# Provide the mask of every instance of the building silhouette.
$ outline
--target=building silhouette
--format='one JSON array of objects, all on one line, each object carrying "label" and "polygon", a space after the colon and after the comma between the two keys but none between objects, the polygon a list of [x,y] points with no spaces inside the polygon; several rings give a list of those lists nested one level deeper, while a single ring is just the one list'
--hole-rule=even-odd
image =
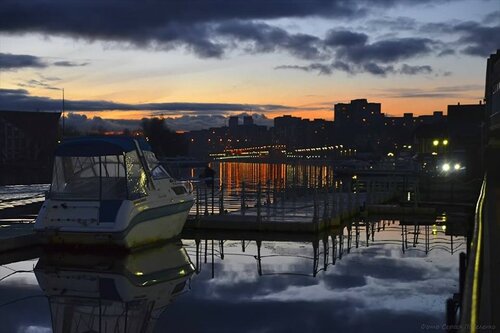
[{"label": "building silhouette", "polygon": [[56,147],[59,133],[58,126],[61,113],[57,112],[32,112],[0,111],[0,185],[11,184],[20,184],[43,183],[50,182],[53,158],[53,153]]}]

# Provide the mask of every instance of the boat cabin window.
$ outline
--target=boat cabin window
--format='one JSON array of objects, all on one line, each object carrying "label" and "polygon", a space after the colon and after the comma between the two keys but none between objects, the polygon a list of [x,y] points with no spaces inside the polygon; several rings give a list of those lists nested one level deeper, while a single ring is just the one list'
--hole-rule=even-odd
[{"label": "boat cabin window", "polygon": [[123,200],[129,198],[133,200],[147,194],[146,189],[146,176],[135,151],[122,155],[98,156],[79,156],[75,157],[65,156],[56,156],[54,165],[53,178],[50,196],[55,199],[78,200]]},{"label": "boat cabin window", "polygon": [[129,193],[129,199],[134,200],[147,195],[147,190],[148,182],[146,174],[144,169],[141,163],[138,155],[136,151],[131,151],[125,154],[127,170],[127,185]]},{"label": "boat cabin window", "polygon": [[151,174],[152,178],[155,179],[171,178],[171,177],[157,159],[153,152],[148,151],[144,151],[144,156]]}]

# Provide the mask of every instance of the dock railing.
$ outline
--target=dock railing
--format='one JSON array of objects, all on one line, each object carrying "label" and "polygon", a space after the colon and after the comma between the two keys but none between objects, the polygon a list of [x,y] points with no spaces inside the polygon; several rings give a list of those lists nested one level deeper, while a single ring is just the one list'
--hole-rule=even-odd
[{"label": "dock railing", "polygon": [[482,235],[484,228],[483,213],[483,209],[486,191],[487,177],[485,175],[478,200],[476,205],[473,231],[470,243],[470,251],[468,255],[467,266],[465,280],[463,284],[463,291],[460,291],[461,297],[460,319],[460,323],[459,327],[461,332],[469,332],[473,333],[477,332],[477,328],[479,323],[479,309],[481,289],[481,281],[482,277],[481,273],[483,245],[484,244]]}]

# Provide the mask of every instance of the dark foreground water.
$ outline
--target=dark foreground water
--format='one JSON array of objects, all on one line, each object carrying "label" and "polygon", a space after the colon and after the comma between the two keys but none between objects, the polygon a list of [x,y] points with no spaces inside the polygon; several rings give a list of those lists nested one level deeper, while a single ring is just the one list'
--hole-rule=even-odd
[{"label": "dark foreground water", "polygon": [[[202,234],[199,240],[183,239],[183,245],[172,244],[120,257],[98,253],[89,254],[58,252],[43,252],[39,259],[27,260],[0,266],[0,332],[170,332],[421,332],[444,325],[445,319],[445,302],[458,288],[458,253],[465,248],[464,237],[447,235],[442,225],[402,227],[398,221],[370,224],[367,233],[366,226],[352,227],[349,237],[348,228],[314,239],[287,240],[283,235],[266,236],[269,240],[213,240]],[[234,238],[219,235],[215,238]]]}]

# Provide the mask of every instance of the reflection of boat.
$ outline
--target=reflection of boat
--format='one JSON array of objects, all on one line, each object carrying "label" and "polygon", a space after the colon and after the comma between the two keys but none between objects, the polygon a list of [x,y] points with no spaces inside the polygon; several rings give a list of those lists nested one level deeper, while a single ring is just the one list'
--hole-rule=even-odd
[{"label": "reflection of boat", "polygon": [[99,243],[109,243],[132,247],[174,237],[180,233],[194,200],[182,182],[175,181],[159,163],[148,144],[128,137],[85,137],[66,141],[57,148],[54,165],[53,178],[49,195],[42,207],[35,224],[35,230],[48,236],[49,242],[94,244]]},{"label": "reflection of boat", "polygon": [[192,275],[194,268],[184,248],[177,244],[168,244],[162,247],[134,252],[126,256],[119,257],[96,255],[80,255],[57,252],[43,254],[35,267],[35,274],[41,288],[49,299],[53,332],[150,332],[154,330],[155,321],[174,298],[183,292],[187,281]]}]

